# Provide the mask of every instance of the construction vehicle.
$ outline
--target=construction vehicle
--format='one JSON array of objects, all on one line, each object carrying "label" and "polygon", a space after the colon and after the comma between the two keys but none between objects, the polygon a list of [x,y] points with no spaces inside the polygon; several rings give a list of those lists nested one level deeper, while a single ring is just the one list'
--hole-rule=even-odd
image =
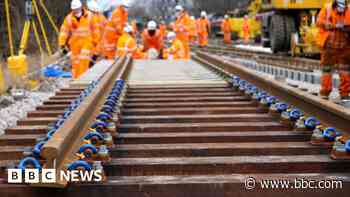
[{"label": "construction vehicle", "polygon": [[265,47],[271,47],[271,49],[274,53],[281,52],[291,52],[292,56],[303,55],[315,55],[320,53],[316,43],[316,36],[318,32],[318,28],[316,26],[316,17],[321,8],[331,0],[254,0],[254,4],[258,10],[257,17],[261,19],[262,25],[262,45]]},{"label": "construction vehicle", "polygon": [[230,17],[229,21],[231,26],[231,30],[233,35],[233,38],[236,39],[238,38],[243,39],[243,29],[244,15],[248,15],[248,21],[250,29],[250,38],[251,40],[255,40],[256,42],[260,42],[261,34],[261,23],[256,16],[257,12],[259,11],[259,7],[257,6],[255,1],[253,1],[248,8],[247,12],[243,12],[238,10],[232,11],[234,12],[229,12]]}]

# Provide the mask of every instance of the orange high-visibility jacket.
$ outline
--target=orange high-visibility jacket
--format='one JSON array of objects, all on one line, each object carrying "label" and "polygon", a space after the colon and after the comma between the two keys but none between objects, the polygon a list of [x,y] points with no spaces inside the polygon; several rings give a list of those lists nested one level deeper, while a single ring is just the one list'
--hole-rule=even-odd
[{"label": "orange high-visibility jacket", "polygon": [[333,9],[333,4],[329,3],[321,10],[318,16],[317,21],[317,25],[319,28],[319,32],[317,38],[317,44],[322,48],[324,47],[327,40],[331,31],[325,29],[324,27],[327,23],[332,25],[334,26],[338,23],[344,23],[345,26],[350,25],[350,10],[348,7],[345,12],[345,13],[341,15],[337,14],[337,12],[334,7]]},{"label": "orange high-visibility jacket", "polygon": [[188,14],[186,13],[184,13],[180,16],[179,16],[174,25],[174,30],[176,33],[177,38],[183,42],[189,43],[189,35],[191,24],[191,20]]},{"label": "orange high-visibility jacket", "polygon": [[60,48],[61,47],[68,45],[71,50],[74,50],[74,48],[79,48],[85,44],[83,43],[92,42],[92,34],[93,30],[92,23],[92,13],[86,10],[83,10],[83,14],[79,20],[75,17],[73,13],[68,14],[64,20],[64,21],[61,27],[58,40]]},{"label": "orange high-visibility jacket", "polygon": [[197,27],[197,23],[195,19],[191,19],[190,17],[191,24],[190,22],[190,36],[195,37],[197,37],[197,32],[198,34]]},{"label": "orange high-visibility jacket", "polygon": [[165,24],[160,24],[159,26],[159,30],[162,37],[162,39],[164,39],[166,35],[167,28]]},{"label": "orange high-visibility jacket", "polygon": [[210,31],[211,26],[209,20],[206,18],[202,19],[204,18],[199,18],[197,21],[198,34],[200,35],[207,36],[209,31]]},{"label": "orange high-visibility jacket", "polygon": [[127,22],[128,18],[128,12],[121,6],[119,6],[113,11],[111,19],[108,21],[106,27],[104,31],[104,51],[105,55],[109,58],[113,58],[115,51],[116,43],[117,43],[120,36],[122,35],[124,26]]},{"label": "orange high-visibility jacket", "polygon": [[133,56],[137,49],[137,44],[135,40],[131,35],[127,33],[123,33],[121,37],[119,39],[117,45],[117,54],[116,52],[117,57],[119,57],[123,56],[127,54],[131,54]]},{"label": "orange high-visibility jacket", "polygon": [[93,53],[96,55],[100,54],[102,49],[103,49],[103,43],[102,39],[105,26],[107,22],[107,20],[103,14],[99,13],[93,13],[92,21],[93,31],[93,35],[92,33],[93,39],[93,45],[94,43]]},{"label": "orange high-visibility jacket", "polygon": [[244,33],[249,33],[250,29],[249,20],[245,19],[244,19],[242,28]]},{"label": "orange high-visibility jacket", "polygon": [[156,32],[154,36],[150,36],[148,31],[149,30],[145,29],[142,34],[142,38],[144,47],[144,51],[146,51],[151,48],[157,49],[159,53],[161,49],[163,49],[164,44],[163,43],[163,38],[159,30],[156,30]]},{"label": "orange high-visibility jacket", "polygon": [[224,19],[222,22],[221,26],[221,30],[225,33],[231,33],[231,27],[230,23],[228,19]]},{"label": "orange high-visibility jacket", "polygon": [[113,24],[117,31],[117,33],[121,35],[123,33],[123,29],[128,20],[128,14],[127,10],[125,10],[122,6],[118,6],[113,12],[112,15],[111,20],[113,23]]},{"label": "orange high-visibility jacket", "polygon": [[185,48],[181,40],[177,39],[175,39],[172,44],[172,46],[168,49],[167,49],[166,53],[167,59],[186,59],[186,53]]}]

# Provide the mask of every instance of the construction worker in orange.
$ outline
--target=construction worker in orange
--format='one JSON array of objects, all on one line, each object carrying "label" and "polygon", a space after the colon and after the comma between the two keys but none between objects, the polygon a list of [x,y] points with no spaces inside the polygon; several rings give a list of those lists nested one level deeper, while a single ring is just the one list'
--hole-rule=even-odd
[{"label": "construction worker in orange", "polygon": [[184,46],[181,40],[177,38],[176,33],[174,32],[169,32],[167,36],[167,43],[168,41],[171,45],[171,47],[167,49],[164,50],[164,54],[163,55],[165,59],[174,60],[187,59],[186,55],[186,51]]},{"label": "construction worker in orange", "polygon": [[244,17],[243,26],[242,24],[243,33],[244,43],[247,44],[249,43],[250,37],[250,28],[249,19],[247,15],[245,15]]},{"label": "construction worker in orange", "polygon": [[125,56],[125,55],[129,54],[132,56],[134,56],[137,51],[137,44],[135,38],[133,37],[133,33],[132,26],[128,25],[127,25],[123,28],[123,32],[120,38],[118,39],[117,46],[116,56],[119,57]]},{"label": "construction worker in orange", "polygon": [[60,30],[59,36],[58,40],[60,49],[62,54],[66,54],[69,48],[71,52],[72,76],[76,79],[88,70],[92,55],[93,44],[92,33],[92,14],[88,10],[84,9],[82,4],[80,0],[72,0],[71,4],[71,8],[72,12],[66,16]]},{"label": "construction worker in orange", "polygon": [[225,15],[221,25],[221,29],[224,35],[224,43],[227,44],[231,44],[231,26],[229,20],[229,16],[227,15]]},{"label": "construction worker in orange", "polygon": [[188,14],[185,10],[181,5],[177,5],[175,8],[176,14],[177,19],[174,25],[174,30],[178,39],[183,43],[186,52],[185,55],[186,59],[190,59],[190,50],[189,41],[190,23],[190,18]]},{"label": "construction worker in orange", "polygon": [[162,37],[162,39],[163,41],[166,37],[167,29],[166,24],[164,20],[163,19],[159,25],[159,30]]},{"label": "construction worker in orange", "polygon": [[200,47],[204,47],[208,45],[208,36],[210,32],[211,26],[209,20],[207,18],[207,13],[204,11],[202,11],[200,15],[202,16],[197,20],[198,36],[198,43]]},{"label": "construction worker in orange", "polygon": [[103,48],[103,40],[102,42],[103,31],[107,22],[107,20],[103,14],[102,14],[98,5],[96,1],[92,0],[90,1],[88,1],[87,4],[88,9],[92,12],[93,16],[92,17],[92,22],[93,34],[92,32],[93,40],[93,53],[92,60],[90,64],[91,65],[93,65],[97,60],[99,56],[101,56]]},{"label": "construction worker in orange", "polygon": [[191,16],[190,19],[191,19],[190,34],[190,43],[194,45],[195,44],[197,44],[197,39],[198,35],[197,30],[197,22],[194,16]]},{"label": "construction worker in orange", "polygon": [[104,55],[105,55],[107,59],[114,59],[115,55],[116,48],[116,44],[118,41],[123,32],[123,28],[124,28],[128,20],[128,10],[129,5],[127,1],[123,1],[122,4],[117,7],[113,12],[110,21],[108,21],[105,30],[104,39]]},{"label": "construction worker in orange", "polygon": [[321,50],[321,64],[323,73],[321,79],[321,86],[320,95],[327,100],[333,88],[332,80],[333,72],[337,68],[340,78],[339,92],[342,99],[349,99],[350,85],[350,76],[349,72],[350,54],[349,52],[350,48],[350,9],[347,4],[347,0],[334,0],[333,2],[326,5],[319,13],[317,21],[317,25],[320,29],[318,35],[317,42]]},{"label": "construction worker in orange", "polygon": [[154,21],[149,21],[147,25],[147,29],[144,30],[142,34],[142,39],[144,48],[143,51],[149,54],[149,52],[152,53],[150,50],[154,51],[152,56],[151,59],[155,59],[159,57],[160,58],[161,57],[164,46],[162,34],[161,34],[160,30],[157,29],[157,23]]}]

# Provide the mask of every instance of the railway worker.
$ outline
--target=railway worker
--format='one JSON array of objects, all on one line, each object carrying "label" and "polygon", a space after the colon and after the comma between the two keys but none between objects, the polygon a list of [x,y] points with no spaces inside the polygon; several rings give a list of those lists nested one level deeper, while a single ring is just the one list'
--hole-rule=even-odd
[{"label": "railway worker", "polygon": [[332,79],[333,72],[337,65],[339,70],[340,82],[339,90],[341,99],[349,99],[350,85],[349,64],[350,66],[349,56],[350,34],[349,36],[350,28],[350,11],[345,0],[335,0],[331,3],[326,5],[326,7],[321,10],[318,16],[317,25],[320,29],[317,41],[321,50],[321,64],[323,73],[321,79],[321,86],[320,95],[327,100],[333,88]]},{"label": "railway worker", "polygon": [[250,28],[249,19],[247,15],[245,15],[244,17],[243,26],[242,24],[243,35],[244,43],[247,44],[249,43],[250,35]]},{"label": "railway worker", "polygon": [[189,41],[190,23],[190,18],[188,14],[184,8],[180,5],[178,5],[175,7],[177,20],[176,21],[174,24],[174,32],[176,33],[177,39],[179,39],[182,43],[185,49],[185,55],[186,59],[190,59],[190,50]]},{"label": "railway worker", "polygon": [[157,23],[154,21],[149,21],[147,25],[147,29],[144,30],[142,34],[142,38],[144,49],[142,50],[147,53],[152,51],[157,52],[157,55],[152,55],[153,58],[150,59],[154,59],[162,56],[162,51],[164,47],[163,38],[161,33],[160,30],[157,29]]},{"label": "railway worker", "polygon": [[130,54],[134,57],[137,51],[137,44],[135,38],[133,37],[133,33],[132,26],[128,25],[127,25],[123,28],[123,32],[122,34],[118,40],[117,47],[116,55],[117,57],[121,57],[125,55]]},{"label": "railway worker", "polygon": [[187,59],[186,54],[186,50],[181,40],[177,37],[175,32],[169,32],[167,36],[167,43],[168,41],[171,45],[171,47],[167,49],[164,50],[164,55],[163,55],[165,58],[166,59],[174,60]]},{"label": "railway worker", "polygon": [[221,25],[221,29],[224,35],[224,43],[227,44],[231,44],[231,26],[229,20],[229,16],[227,15],[225,15]]},{"label": "railway worker", "polygon": [[99,6],[95,0],[92,0],[87,3],[88,10],[89,9],[92,13],[92,21],[93,35],[92,33],[93,39],[93,54],[91,63],[94,64],[96,61],[98,57],[102,55],[103,45],[102,46],[103,40],[102,42],[103,31],[105,26],[107,22],[107,20],[100,10]]},{"label": "railway worker", "polygon": [[159,30],[162,37],[163,42],[166,37],[167,29],[166,24],[164,20],[163,19],[159,25]]},{"label": "railway worker", "polygon": [[88,10],[84,9],[82,4],[80,0],[71,0],[71,12],[66,17],[61,27],[58,40],[60,49],[63,54],[67,54],[67,47],[71,52],[72,75],[74,79],[75,79],[82,75],[89,67],[92,55],[93,44],[92,33],[93,32],[92,25],[92,14]]},{"label": "railway worker", "polygon": [[107,22],[104,35],[104,54],[107,59],[114,59],[116,50],[116,44],[118,40],[123,33],[123,30],[128,20],[128,9],[129,5],[126,1],[122,1],[124,2],[116,8],[112,13],[111,19]]},{"label": "railway worker", "polygon": [[202,16],[197,20],[198,36],[198,42],[200,47],[204,47],[208,45],[208,36],[210,32],[211,26],[209,21],[207,17],[207,13],[204,11],[202,11],[200,15]]},{"label": "railway worker", "polygon": [[191,16],[190,19],[191,19],[190,34],[190,40],[191,44],[196,44],[198,35],[197,28],[197,22],[194,16]]}]

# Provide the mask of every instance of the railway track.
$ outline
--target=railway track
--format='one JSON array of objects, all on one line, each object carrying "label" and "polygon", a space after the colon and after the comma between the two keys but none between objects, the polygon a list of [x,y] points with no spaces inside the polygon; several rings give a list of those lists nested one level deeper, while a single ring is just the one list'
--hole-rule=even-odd
[{"label": "railway track", "polygon": [[[114,139],[115,146],[110,148],[110,161],[104,163],[103,168],[107,179],[101,183],[79,183],[71,184],[65,189],[55,190],[36,187],[26,185],[0,184],[0,193],[5,192],[5,196],[75,196],[166,196],[210,196],[257,195],[262,192],[267,195],[278,195],[287,192],[289,196],[325,196],[331,194],[342,196],[348,196],[350,192],[350,173],[349,168],[350,160],[339,161],[331,159],[330,154],[332,146],[323,144],[315,145],[311,144],[313,131],[305,128],[295,129],[293,121],[281,119],[281,115],[262,102],[256,100],[242,84],[235,84],[237,76],[274,96],[292,106],[300,108],[308,115],[313,115],[326,126],[336,126],[346,137],[350,131],[348,122],[350,117],[349,112],[336,105],[305,94],[298,90],[265,80],[239,65],[232,65],[211,54],[200,52],[193,58],[214,71],[225,80],[207,79],[213,72],[203,71],[199,80],[185,80],[189,71],[171,72],[172,76],[183,73],[180,81],[178,76],[173,80],[169,79],[169,68],[178,68],[191,62],[158,62],[146,61],[137,63],[133,68],[144,75],[153,74],[153,79],[141,79],[139,73],[131,73],[124,97],[119,105],[120,114],[113,118],[113,122],[118,122]],[[65,152],[54,156],[64,163],[79,147],[84,131],[94,122],[96,115],[105,99],[112,90],[115,79],[128,79],[128,63],[120,63],[106,74],[86,102],[99,98],[95,107],[82,105],[61,130],[63,136],[67,136],[75,130],[83,133],[69,137],[55,136],[44,147],[44,157],[51,150],[60,150],[63,144],[68,144],[70,155]],[[27,118],[18,124],[30,124],[33,130],[10,128],[1,140],[2,151],[10,153],[3,160],[19,160],[22,156],[20,150],[16,156],[10,149],[19,146],[32,146],[46,131],[47,124],[57,119],[58,115],[78,96],[83,89],[72,88],[60,90],[36,112],[29,113]],[[291,188],[287,189],[262,189],[258,181],[272,179],[325,181],[338,180],[342,181],[342,189],[324,189],[316,190]],[[245,188],[245,180],[256,180],[256,188]],[[12,142],[9,134],[16,135],[16,139]],[[151,64],[159,64],[163,67],[153,68]],[[71,129],[75,126],[81,129]],[[48,161],[54,158],[46,157]],[[86,113],[88,109],[93,111]]]},{"label": "railway track", "polygon": [[292,57],[281,54],[273,54],[261,51],[255,51],[234,47],[223,47],[212,45],[205,48],[201,48],[200,50],[220,54],[226,55],[237,58],[241,58],[253,60],[259,63],[264,64],[270,65],[283,68],[306,72],[311,72],[315,70],[320,70],[320,65],[319,60],[310,59],[308,58]]}]

